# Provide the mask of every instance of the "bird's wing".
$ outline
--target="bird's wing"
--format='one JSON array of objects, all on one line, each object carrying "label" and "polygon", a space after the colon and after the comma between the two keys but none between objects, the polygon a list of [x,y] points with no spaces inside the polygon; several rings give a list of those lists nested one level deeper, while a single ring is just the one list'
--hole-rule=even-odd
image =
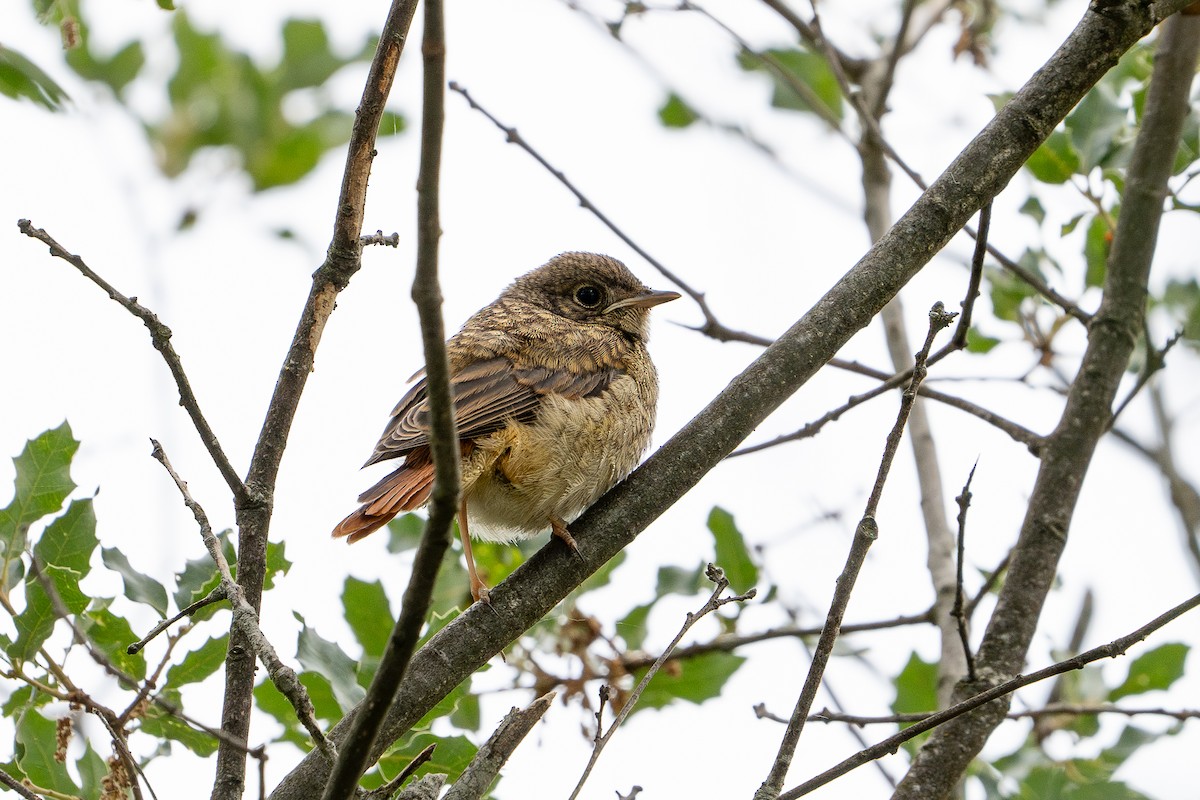
[{"label": "bird's wing", "polygon": [[[456,372],[450,380],[459,439],[467,440],[503,429],[510,420],[528,423],[535,419],[542,396],[555,393],[572,399],[593,396],[604,391],[619,372],[615,370],[580,372],[542,367],[518,368],[507,358],[500,357],[471,363]],[[398,403],[367,465],[399,456],[429,444],[430,414],[424,373],[418,373],[420,378]]]}]

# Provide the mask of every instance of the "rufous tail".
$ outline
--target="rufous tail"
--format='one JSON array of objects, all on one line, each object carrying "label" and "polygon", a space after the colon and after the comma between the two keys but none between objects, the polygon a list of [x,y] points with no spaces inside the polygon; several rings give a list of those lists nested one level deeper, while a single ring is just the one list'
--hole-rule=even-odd
[{"label": "rufous tail", "polygon": [[386,524],[401,512],[413,510],[425,504],[429,497],[432,487],[434,467],[426,452],[423,457],[416,452],[410,454],[403,465],[360,495],[358,500],[362,505],[338,524],[332,531],[333,538],[346,537],[350,544],[358,541]]}]

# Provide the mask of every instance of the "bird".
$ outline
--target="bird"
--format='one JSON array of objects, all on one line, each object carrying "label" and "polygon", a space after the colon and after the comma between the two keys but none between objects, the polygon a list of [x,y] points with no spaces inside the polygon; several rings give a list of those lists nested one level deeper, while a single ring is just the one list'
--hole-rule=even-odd
[{"label": "bird", "polygon": [[[489,602],[489,590],[474,564],[470,538],[511,543],[548,530],[579,554],[568,524],[634,469],[649,444],[656,417],[659,381],[647,347],[650,308],[681,297],[676,291],[652,291],[616,258],[588,252],[565,252],[514,280],[497,299],[470,317],[446,345],[461,462],[461,488],[458,521],[474,600]],[[336,525],[331,535],[354,543],[385,525],[399,513],[423,507],[431,494],[434,472],[430,448],[430,410],[423,368],[409,379],[413,384],[397,403],[365,467],[403,457],[401,464],[358,497],[361,506]]]}]

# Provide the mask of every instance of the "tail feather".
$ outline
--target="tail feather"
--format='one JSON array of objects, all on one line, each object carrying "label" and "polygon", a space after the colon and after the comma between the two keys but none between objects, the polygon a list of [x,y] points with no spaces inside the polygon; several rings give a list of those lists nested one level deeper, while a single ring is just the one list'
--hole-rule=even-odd
[{"label": "tail feather", "polygon": [[402,466],[382,479],[358,498],[362,505],[338,524],[332,532],[334,538],[346,537],[349,543],[354,543],[387,524],[392,519],[400,513],[418,508],[427,501],[432,488],[434,467],[428,458],[414,460],[411,456]]}]

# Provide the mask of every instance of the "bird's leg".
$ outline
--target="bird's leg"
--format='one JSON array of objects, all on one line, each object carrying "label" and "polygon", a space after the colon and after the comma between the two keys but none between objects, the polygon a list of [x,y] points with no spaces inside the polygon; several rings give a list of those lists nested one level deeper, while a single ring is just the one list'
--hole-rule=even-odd
[{"label": "bird's leg", "polygon": [[567,523],[560,518],[552,515],[549,520],[551,524],[552,532],[553,536],[563,541],[572,551],[581,562],[584,561],[583,557],[580,552],[576,541],[568,528]]},{"label": "bird's leg", "polygon": [[479,578],[474,560],[470,536],[468,530],[466,500],[462,499],[460,503],[458,514],[460,534],[463,545],[469,576],[471,593],[474,600],[490,604],[489,590],[486,584]]}]

